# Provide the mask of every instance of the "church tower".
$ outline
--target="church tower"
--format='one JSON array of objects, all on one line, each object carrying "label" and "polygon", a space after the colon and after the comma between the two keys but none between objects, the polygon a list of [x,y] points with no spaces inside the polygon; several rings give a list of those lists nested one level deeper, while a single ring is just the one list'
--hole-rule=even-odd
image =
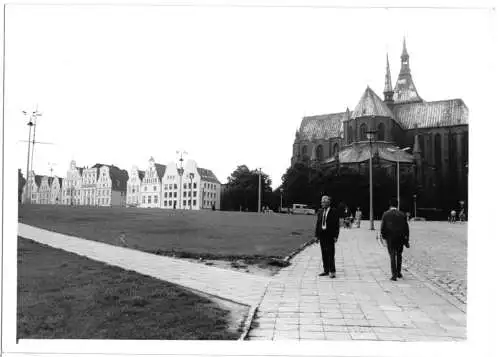
[{"label": "church tower", "polygon": [[409,62],[409,55],[406,46],[406,41],[404,38],[403,43],[403,49],[401,57],[401,67],[400,71],[394,90],[394,100],[395,104],[411,103],[422,102],[423,100],[419,95],[417,91],[411,75],[410,67]]}]

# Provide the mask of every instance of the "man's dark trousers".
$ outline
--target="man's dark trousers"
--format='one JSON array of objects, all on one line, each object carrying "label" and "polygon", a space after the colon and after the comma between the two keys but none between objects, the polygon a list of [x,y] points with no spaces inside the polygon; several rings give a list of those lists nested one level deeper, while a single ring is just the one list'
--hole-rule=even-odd
[{"label": "man's dark trousers", "polygon": [[334,273],[336,272],[335,261],[335,244],[334,239],[331,235],[327,237],[326,233],[320,232],[319,237],[320,245],[322,254],[323,266],[324,272],[329,273],[331,272]]},{"label": "man's dark trousers", "polygon": [[390,257],[391,271],[393,277],[401,275],[402,264],[402,260],[403,244],[398,242],[392,243],[391,241],[391,243],[387,245]]}]

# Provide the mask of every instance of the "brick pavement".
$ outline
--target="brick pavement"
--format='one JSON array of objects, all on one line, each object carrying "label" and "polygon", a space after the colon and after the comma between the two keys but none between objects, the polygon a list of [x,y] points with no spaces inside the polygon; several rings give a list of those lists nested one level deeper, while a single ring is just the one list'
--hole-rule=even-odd
[{"label": "brick pavement", "polygon": [[112,265],[170,282],[195,290],[246,305],[255,306],[260,302],[269,278],[189,262],[184,260],[151,254],[132,249],[115,246],[99,242],[73,237],[18,223],[18,232],[20,236],[44,244]]},{"label": "brick pavement", "polygon": [[295,258],[290,266],[280,271],[273,279],[256,313],[248,339],[253,340],[311,339],[316,340],[376,340],[399,341],[447,341],[464,340],[466,336],[466,322],[465,305],[444,291],[437,288],[418,274],[403,270],[404,279],[394,282],[389,280],[390,272],[388,253],[376,242],[374,231],[368,231],[366,222],[362,229],[342,230],[336,249],[337,279],[316,276],[322,271],[320,248],[317,244],[310,246]]}]

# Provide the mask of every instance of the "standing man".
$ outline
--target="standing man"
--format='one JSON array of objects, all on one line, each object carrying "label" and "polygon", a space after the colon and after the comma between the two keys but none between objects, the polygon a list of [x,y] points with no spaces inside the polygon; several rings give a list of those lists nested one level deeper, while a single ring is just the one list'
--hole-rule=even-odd
[{"label": "standing man", "polygon": [[317,217],[315,233],[315,237],[319,239],[321,249],[323,264],[323,273],[319,274],[319,276],[325,276],[329,275],[330,278],[335,278],[336,271],[335,262],[335,243],[337,242],[339,233],[339,216],[335,208],[331,207],[331,200],[329,196],[322,196],[321,203],[322,209],[319,210]]},{"label": "standing man", "polygon": [[355,213],[355,219],[357,227],[358,228],[360,228],[360,224],[362,217],[362,213],[359,206],[358,208],[357,206],[357,209]]},{"label": "standing man", "polygon": [[390,255],[391,271],[392,275],[391,280],[395,281],[399,278],[402,278],[401,270],[402,266],[402,258],[403,246],[409,247],[409,227],[404,213],[397,209],[398,203],[397,199],[391,199],[389,210],[383,213],[380,231],[382,237],[387,243],[387,247]]}]

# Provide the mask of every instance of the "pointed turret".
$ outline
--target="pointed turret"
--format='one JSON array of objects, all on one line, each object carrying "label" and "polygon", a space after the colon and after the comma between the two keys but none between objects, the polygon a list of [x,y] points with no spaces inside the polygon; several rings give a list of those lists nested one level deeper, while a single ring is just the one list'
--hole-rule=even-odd
[{"label": "pointed turret", "polygon": [[385,77],[384,96],[384,101],[388,104],[392,104],[393,102],[393,98],[394,92],[392,88],[392,82],[389,63],[388,54],[386,56],[386,73]]},{"label": "pointed turret", "polygon": [[413,82],[410,69],[409,62],[409,56],[406,45],[406,41],[404,37],[403,44],[403,50],[401,56],[401,67],[399,75],[394,90],[394,102],[397,104],[402,103],[421,102],[423,101],[419,95]]}]

